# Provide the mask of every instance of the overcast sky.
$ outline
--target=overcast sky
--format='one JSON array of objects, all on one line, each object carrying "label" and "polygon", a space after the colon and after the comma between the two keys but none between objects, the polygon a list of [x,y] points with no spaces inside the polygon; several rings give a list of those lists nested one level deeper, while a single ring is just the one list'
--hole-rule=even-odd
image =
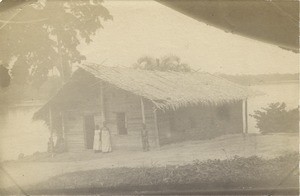
[{"label": "overcast sky", "polygon": [[99,30],[94,38],[92,43],[88,45],[83,44],[78,48],[87,56],[87,60],[91,62],[100,63],[105,60],[104,65],[111,66],[130,66],[140,57],[146,55],[157,57],[172,54],[181,57],[182,61],[189,64],[192,68],[213,73],[218,72],[233,74],[251,74],[274,73],[294,73],[298,72],[298,54],[282,49],[276,46],[254,40],[237,35],[232,34],[200,22],[173,10],[156,2],[148,0],[149,1],[107,1],[103,4],[108,8],[114,19],[104,23],[104,29]]}]

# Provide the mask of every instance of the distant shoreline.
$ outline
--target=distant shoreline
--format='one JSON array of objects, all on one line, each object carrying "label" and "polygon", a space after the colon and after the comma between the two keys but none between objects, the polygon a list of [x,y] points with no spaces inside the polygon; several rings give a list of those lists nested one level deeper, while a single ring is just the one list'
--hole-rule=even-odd
[{"label": "distant shoreline", "polygon": [[0,109],[3,108],[22,108],[20,107],[25,108],[37,108],[41,107],[45,104],[47,100],[33,100],[35,101],[29,100],[23,100],[25,101],[15,103],[7,104],[0,104]]},{"label": "distant shoreline", "polygon": [[249,86],[258,85],[267,85],[280,84],[284,84],[297,83],[298,85],[299,81],[300,80],[284,80],[280,81],[272,81],[260,82],[253,84],[249,84]]},{"label": "distant shoreline", "polygon": [[[261,81],[253,82],[249,81],[249,83],[246,83],[246,81],[238,81],[238,79],[229,78],[223,77],[224,78],[230,81],[243,86],[254,86],[271,85],[290,84],[298,84],[299,82],[299,80],[276,80],[270,81],[272,80],[266,81]],[[25,101],[9,104],[4,104],[0,103],[0,109],[6,108],[21,108],[19,107],[28,108],[32,108],[37,107],[35,108],[41,107],[47,102],[47,98],[46,100],[42,100],[38,99],[40,100],[23,100]]]},{"label": "distant shoreline", "polygon": [[258,85],[267,85],[271,84],[272,85],[281,84],[285,84],[298,83],[299,81],[299,76],[296,72],[295,74],[269,74],[249,75],[232,75],[222,74],[218,75],[230,81],[234,82],[238,84],[247,86]]}]

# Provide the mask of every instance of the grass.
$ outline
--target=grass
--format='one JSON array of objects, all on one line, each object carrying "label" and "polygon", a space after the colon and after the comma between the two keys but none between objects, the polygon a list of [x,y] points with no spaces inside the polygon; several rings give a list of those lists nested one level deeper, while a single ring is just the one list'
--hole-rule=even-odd
[{"label": "grass", "polygon": [[255,188],[276,187],[279,185],[286,187],[298,187],[298,170],[294,171],[284,182],[281,182],[287,175],[298,163],[298,152],[271,159],[265,159],[255,156],[245,158],[236,156],[232,158],[224,160],[213,160],[199,161],[197,160],[189,164],[177,166],[170,165],[162,166],[143,167],[133,168],[127,167],[111,168],[83,171],[69,173],[54,177],[48,180],[31,187],[31,190],[38,189],[81,189],[79,188],[87,189],[91,188],[118,189],[127,188],[138,189],[139,186],[143,189],[153,190],[153,187],[161,189],[168,187],[173,190],[185,188],[195,188],[203,190],[208,189],[222,189],[235,188],[240,189]]}]

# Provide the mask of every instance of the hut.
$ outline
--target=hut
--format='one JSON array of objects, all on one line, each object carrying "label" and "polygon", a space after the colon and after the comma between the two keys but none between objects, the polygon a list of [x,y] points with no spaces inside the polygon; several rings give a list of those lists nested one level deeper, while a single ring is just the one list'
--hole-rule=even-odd
[{"label": "hut", "polygon": [[247,132],[247,99],[250,94],[248,89],[211,74],[196,72],[192,73],[152,71],[120,67],[110,67],[94,64],[82,64],[74,73],[69,81],[59,90],[57,94],[53,97],[35,113],[34,120],[43,120],[48,124],[51,131],[66,140],[67,150],[72,152],[92,149],[95,125],[101,126],[102,122],[106,121],[111,132],[112,144],[114,149],[128,149],[137,150],[142,149],[142,134],[147,132],[147,140],[151,149],[170,143],[186,140],[211,138],[223,134]]}]

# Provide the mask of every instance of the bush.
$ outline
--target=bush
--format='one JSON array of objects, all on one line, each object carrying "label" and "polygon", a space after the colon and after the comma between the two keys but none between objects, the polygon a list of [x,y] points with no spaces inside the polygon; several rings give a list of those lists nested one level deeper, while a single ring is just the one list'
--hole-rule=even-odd
[{"label": "bush", "polygon": [[254,117],[257,121],[256,127],[260,130],[260,132],[264,134],[269,133],[273,133],[284,132],[289,133],[294,132],[298,132],[298,128],[299,126],[298,121],[299,111],[298,113],[298,108],[290,110],[286,110],[286,104],[277,102],[278,103],[273,103],[269,104],[267,108],[262,108],[262,110],[257,110],[253,112],[255,113],[249,116]]},{"label": "bush", "polygon": [[298,186],[298,170],[295,170],[289,177],[285,179],[287,175],[299,163],[298,153],[293,153],[283,156],[271,159],[265,159],[255,156],[245,158],[237,156],[226,160],[210,160],[202,161],[196,160],[190,164],[180,165],[173,165],[131,168],[127,167],[115,168],[107,168],[95,170],[81,171],[65,174],[51,178],[46,181],[31,187],[32,190],[37,189],[65,189],[88,188],[94,188],[94,187],[111,189],[116,188],[122,190],[123,188],[137,190],[140,186],[142,190],[165,189],[179,190],[192,188],[201,189],[227,189],[234,188],[238,189],[247,188],[277,187],[284,178],[285,180],[283,186],[288,187],[294,187]]}]

